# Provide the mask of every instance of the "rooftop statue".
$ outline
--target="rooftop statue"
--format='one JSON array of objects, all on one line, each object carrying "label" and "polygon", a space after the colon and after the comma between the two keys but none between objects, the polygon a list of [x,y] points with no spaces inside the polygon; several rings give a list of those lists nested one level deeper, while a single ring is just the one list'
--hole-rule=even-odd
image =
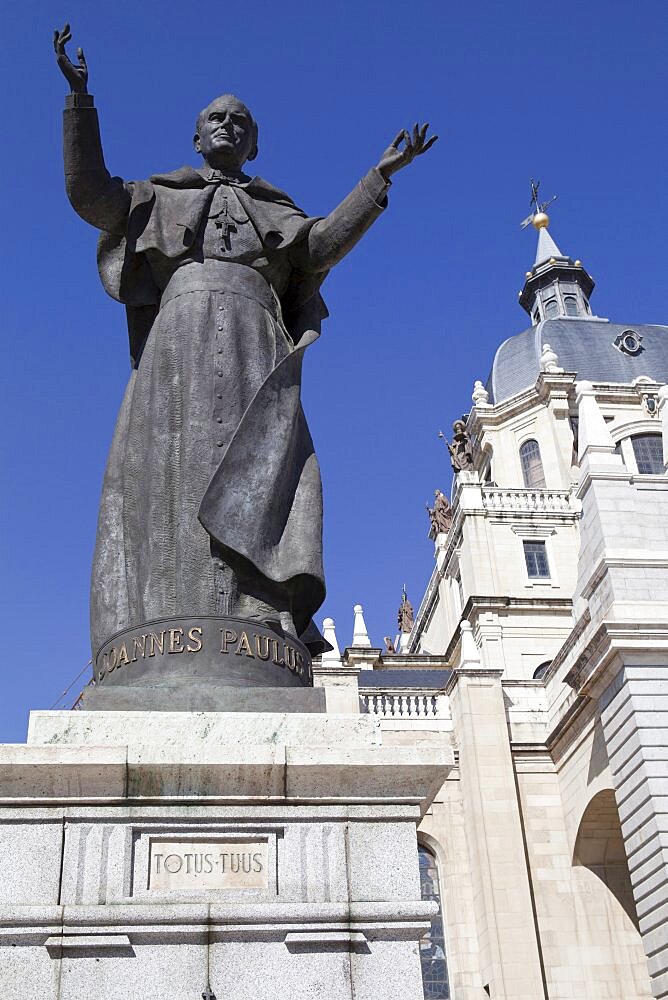
[{"label": "rooftop statue", "polygon": [[66,190],[75,212],[100,231],[98,254],[100,277],[107,292],[126,307],[133,369],[119,413],[104,478],[92,575],[91,628],[93,651],[124,628],[179,615],[225,615],[268,624],[316,646],[319,635],[310,621],[326,596],[322,563],[322,504],[320,470],[299,398],[303,352],[315,341],[327,312],[319,288],[329,272],[353,247],[385,209],[392,176],[430,148],[438,137],[427,137],[428,125],[401,132],[341,204],[324,218],[309,217],[283,192],[243,168],[258,155],[258,125],[247,106],[230,94],[216,98],[197,115],[193,143],[203,163],[129,182],[111,175],[105,165],[96,110],[87,88],[88,70],[82,49],[73,64],[64,50],[71,35],[68,24],[53,36],[57,63],[71,88],[64,111],[64,155]]},{"label": "rooftop statue", "polygon": [[413,607],[407,596],[405,584],[402,590],[402,599],[397,616],[398,627],[400,633],[410,633],[414,625],[414,612]]},{"label": "rooftop statue", "polygon": [[426,509],[430,520],[430,539],[435,540],[438,534],[442,533],[447,534],[452,524],[453,516],[452,508],[448,500],[440,490],[436,488],[434,505],[433,509],[426,505]]},{"label": "rooftop statue", "polygon": [[450,454],[452,470],[456,473],[462,471],[471,471],[474,467],[473,447],[470,436],[466,428],[466,423],[462,420],[455,420],[453,424],[453,441],[449,443],[441,431],[438,435],[444,439]]}]

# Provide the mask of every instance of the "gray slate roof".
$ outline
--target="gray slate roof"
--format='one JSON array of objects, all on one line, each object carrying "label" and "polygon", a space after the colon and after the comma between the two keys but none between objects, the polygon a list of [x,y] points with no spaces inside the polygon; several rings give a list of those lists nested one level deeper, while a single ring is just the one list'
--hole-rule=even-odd
[{"label": "gray slate roof", "polygon": [[362,670],[359,677],[359,686],[363,689],[375,688],[382,689],[413,688],[438,689],[444,688],[449,679],[452,672],[450,669],[404,669]]},{"label": "gray slate roof", "polygon": [[[547,342],[557,354],[559,366],[568,372],[576,372],[579,379],[597,382],[629,383],[640,376],[646,376],[659,383],[668,383],[668,326],[632,324],[615,324],[593,320],[562,318],[544,321],[506,340],[497,350],[487,385],[491,402],[499,403],[534,384],[540,371],[540,357],[543,345]],[[624,354],[613,345],[619,334],[631,329],[642,337],[642,350],[635,356]]]}]

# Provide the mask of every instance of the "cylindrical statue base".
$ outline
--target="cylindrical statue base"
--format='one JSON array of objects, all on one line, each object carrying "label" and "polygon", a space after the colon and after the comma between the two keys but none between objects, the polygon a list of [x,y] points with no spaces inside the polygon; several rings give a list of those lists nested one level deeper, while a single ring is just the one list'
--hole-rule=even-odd
[{"label": "cylindrical statue base", "polygon": [[202,616],[163,619],[142,624],[117,634],[105,642],[95,656],[94,677],[97,687],[120,685],[140,688],[146,686],[191,687],[199,683],[234,688],[313,687],[311,657],[306,647],[296,638],[264,624],[226,616]]}]

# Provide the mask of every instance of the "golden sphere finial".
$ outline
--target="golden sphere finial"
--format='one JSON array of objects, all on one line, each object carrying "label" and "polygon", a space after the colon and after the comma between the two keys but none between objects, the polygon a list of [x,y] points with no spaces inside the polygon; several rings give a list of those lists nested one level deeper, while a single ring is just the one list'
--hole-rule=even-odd
[{"label": "golden sphere finial", "polygon": [[532,219],[532,224],[537,231],[548,226],[550,221],[549,217],[547,213],[542,211],[538,211],[540,212],[535,213]]}]

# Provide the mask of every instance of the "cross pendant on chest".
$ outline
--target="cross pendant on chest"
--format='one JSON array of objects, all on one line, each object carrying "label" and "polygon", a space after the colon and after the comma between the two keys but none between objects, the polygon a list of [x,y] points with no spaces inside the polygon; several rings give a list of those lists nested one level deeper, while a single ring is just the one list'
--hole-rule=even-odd
[{"label": "cross pendant on chest", "polygon": [[215,994],[212,992],[209,984],[207,984],[206,990],[202,994],[202,1000],[216,1000]]},{"label": "cross pendant on chest", "polygon": [[220,212],[215,220],[215,225],[219,233],[220,238],[221,250],[229,250],[230,246],[229,233],[237,231],[230,219],[228,211],[228,204],[227,199],[223,199],[223,204]]}]

